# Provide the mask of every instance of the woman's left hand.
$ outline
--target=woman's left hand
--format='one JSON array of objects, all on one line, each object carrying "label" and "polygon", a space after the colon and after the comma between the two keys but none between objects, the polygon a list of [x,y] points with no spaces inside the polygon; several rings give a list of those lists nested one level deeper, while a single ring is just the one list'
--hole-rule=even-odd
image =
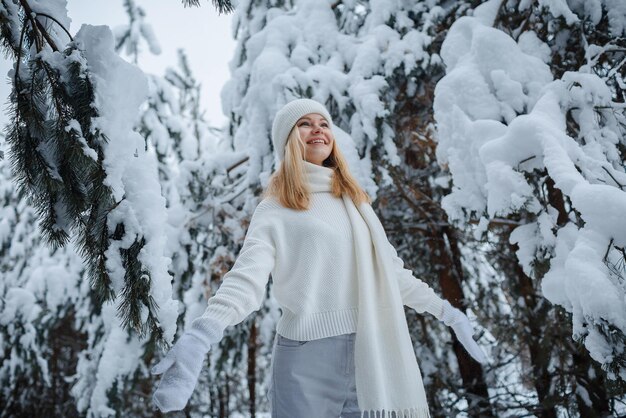
[{"label": "woman's left hand", "polygon": [[461,343],[469,354],[478,362],[484,365],[487,361],[485,354],[473,338],[474,330],[467,316],[461,311],[453,306],[446,300],[443,301],[443,315],[441,319],[446,325],[451,327],[460,343]]},{"label": "woman's left hand", "polygon": [[161,361],[151,369],[152,375],[164,374],[153,396],[153,403],[164,413],[184,409],[195,388],[207,353],[210,349],[210,340],[203,336],[199,336],[198,332],[194,330],[189,330],[184,333]]}]

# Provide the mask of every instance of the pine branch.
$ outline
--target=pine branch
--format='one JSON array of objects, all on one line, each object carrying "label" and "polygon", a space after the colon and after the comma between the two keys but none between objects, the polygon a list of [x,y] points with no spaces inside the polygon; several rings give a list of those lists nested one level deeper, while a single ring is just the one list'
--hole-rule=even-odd
[{"label": "pine branch", "polygon": [[63,30],[67,35],[70,40],[73,41],[73,38],[68,30],[55,18],[47,14],[38,12],[40,13],[36,13],[36,16],[42,16],[50,19],[54,21],[57,25],[63,29]]},{"label": "pine branch", "polygon": [[[110,246],[110,232],[107,226],[108,214],[120,204],[114,201],[110,187],[105,185],[106,173],[103,166],[105,144],[109,141],[92,123],[99,115],[95,105],[95,92],[87,69],[81,52],[72,41],[65,50],[51,60],[44,55],[27,56],[33,45],[41,52],[47,42],[53,51],[59,51],[41,23],[37,22],[26,0],[20,0],[25,16],[23,20],[2,10],[0,14],[0,21],[3,44],[17,59],[13,83],[11,115],[12,123],[7,133],[8,155],[19,193],[27,196],[39,216],[42,234],[46,242],[56,248],[66,244],[72,234],[76,236],[77,248],[87,267],[87,273],[97,306],[116,297],[106,266],[106,253]],[[142,334],[148,329],[161,336],[155,317],[157,308],[145,292],[132,286],[125,290],[126,304],[139,302],[128,298],[128,294],[141,295],[149,311],[147,323],[143,325],[134,307],[124,323]],[[135,283],[139,271],[143,273],[143,268],[137,258],[143,244],[137,245],[125,253],[125,265],[130,269],[126,273],[128,283]],[[58,20],[46,15],[50,19],[58,24]]]},{"label": "pine branch", "polygon": [[[121,249],[122,262],[125,270],[125,285],[119,296],[122,300],[118,307],[118,316],[121,320],[125,328],[132,328],[138,333],[140,337],[144,337],[149,330],[153,332],[159,330],[156,312],[158,311],[158,306],[150,294],[151,280],[148,272],[139,261],[138,257],[146,243],[145,237],[135,239],[128,249]],[[114,235],[114,239],[122,239],[125,234],[123,224],[118,224]],[[149,311],[145,323],[142,319],[142,313],[145,308]]]},{"label": "pine branch", "polygon": [[[31,21],[32,28],[36,35],[39,32],[44,39],[48,42],[53,51],[59,51],[59,49],[46,30],[40,22],[35,18],[35,14],[26,0],[19,0],[19,1],[25,12],[26,18]],[[38,51],[41,51],[43,48],[43,43],[41,40],[38,46]]]},{"label": "pine branch", "polygon": [[[219,14],[226,13],[230,13],[235,10],[230,0],[212,0],[213,5],[217,9]],[[200,6],[200,0],[182,0],[184,7],[189,7],[193,6],[198,7]]]}]

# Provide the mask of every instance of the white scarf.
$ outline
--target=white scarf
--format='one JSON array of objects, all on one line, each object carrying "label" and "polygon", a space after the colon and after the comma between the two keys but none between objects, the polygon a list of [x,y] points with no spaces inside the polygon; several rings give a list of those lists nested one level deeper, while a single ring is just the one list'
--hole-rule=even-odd
[{"label": "white scarf", "polygon": [[[382,225],[369,203],[362,203],[357,207],[349,197],[342,195],[352,227],[356,259],[359,294],[358,301],[358,320],[355,344],[355,373],[358,403],[362,413],[361,417],[392,417],[393,412],[397,418],[430,418],[422,377],[416,358],[408,328],[400,292],[386,234]],[[334,170],[304,161],[310,192],[331,191],[331,181]],[[367,226],[363,228],[363,220]]]}]

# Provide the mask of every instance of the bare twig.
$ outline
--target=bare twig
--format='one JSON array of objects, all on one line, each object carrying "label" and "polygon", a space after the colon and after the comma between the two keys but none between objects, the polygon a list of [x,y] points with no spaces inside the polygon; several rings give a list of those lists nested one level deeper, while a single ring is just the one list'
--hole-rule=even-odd
[{"label": "bare twig", "polygon": [[622,191],[623,189],[623,185],[617,181],[613,175],[611,174],[607,168],[603,166],[602,168],[613,180],[618,186]]},{"label": "bare twig", "polygon": [[[489,226],[505,226],[516,227],[522,225],[522,223],[518,221],[511,220],[502,218],[494,218],[489,220]],[[472,224],[477,224],[480,222],[477,220],[470,220],[469,223]]]},{"label": "bare twig", "polygon": [[[59,50],[55,43],[49,35],[46,30],[40,22],[34,18],[35,13],[32,10],[30,6],[26,0],[19,0],[21,4],[25,11],[27,17],[31,22],[33,29],[36,33],[39,31],[49,44],[53,51],[58,52]],[[38,51],[42,50],[44,45],[38,45]],[[37,35],[35,38],[38,39]]]},{"label": "bare twig", "polygon": [[39,13],[35,12],[36,16],[43,16],[52,20],[55,22],[63,29],[70,39],[71,40],[73,41],[73,38],[67,29],[55,18],[47,14],[43,13]]},{"label": "bare twig", "polygon": [[249,157],[246,157],[241,160],[227,168],[226,171],[228,173],[240,165],[249,160]]},{"label": "bare twig", "polygon": [[612,237],[607,247],[607,249],[603,258],[603,261],[606,262],[608,258],[609,253],[612,245],[614,241],[614,240]]},{"label": "bare twig", "polygon": [[533,155],[529,157],[522,160],[518,163],[518,167],[525,162],[526,162],[535,158],[536,158],[536,155]]}]

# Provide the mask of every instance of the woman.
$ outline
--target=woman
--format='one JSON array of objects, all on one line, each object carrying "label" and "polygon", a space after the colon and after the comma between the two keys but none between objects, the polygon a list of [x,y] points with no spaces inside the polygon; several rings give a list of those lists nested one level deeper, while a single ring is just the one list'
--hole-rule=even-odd
[{"label": "woman", "polygon": [[185,406],[192,393],[210,345],[221,340],[225,327],[238,323],[261,306],[270,272],[273,279],[273,293],[282,310],[273,347],[269,396],[273,418],[308,418],[379,416],[429,417],[423,383],[408,330],[403,305],[410,306],[418,312],[428,312],[452,327],[461,343],[477,361],[484,362],[484,355],[472,337],[473,329],[465,315],[435,294],[433,290],[404,267],[371,207],[369,198],[352,176],[334,138],[331,118],[324,105],[309,99],[298,99],[287,104],[276,115],[271,132],[275,155],[280,164],[252,217],[240,254],[215,295],[209,299],[205,313],[195,320],[152,373],[165,374],[153,398],[161,411],[180,410]]}]

